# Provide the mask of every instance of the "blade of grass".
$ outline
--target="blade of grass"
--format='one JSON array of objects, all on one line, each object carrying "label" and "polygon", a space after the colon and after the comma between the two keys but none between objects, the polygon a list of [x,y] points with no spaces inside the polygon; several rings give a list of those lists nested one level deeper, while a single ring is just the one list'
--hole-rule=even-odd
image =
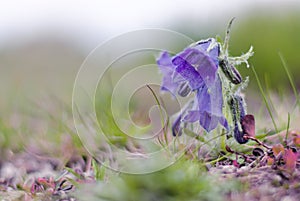
[{"label": "blade of grass", "polygon": [[92,165],[94,172],[94,176],[97,181],[103,181],[105,179],[106,169],[106,168],[107,164],[105,163],[106,165],[98,164],[96,160],[94,158],[92,161]]},{"label": "blade of grass", "polygon": [[285,139],[285,146],[287,146],[288,133],[290,125],[290,113],[288,113],[288,119],[286,132]]},{"label": "blade of grass", "polygon": [[[164,133],[165,135],[163,136],[166,136],[166,134],[168,130],[170,124],[170,120],[169,115],[166,111],[167,117],[165,127],[162,129],[164,129]],[[165,108],[166,108],[165,102],[163,100],[161,96],[159,98],[159,102],[160,102],[162,107]]]},{"label": "blade of grass", "polygon": [[156,103],[158,104],[160,116],[161,118],[161,122],[163,130],[165,140],[166,144],[167,146],[168,144],[167,133],[165,129],[164,130],[165,125],[165,121],[166,122],[164,118],[163,112],[160,101],[159,100],[153,89],[147,84],[146,85],[149,90],[150,90],[152,94],[155,99]]},{"label": "blade of grass", "polygon": [[278,132],[278,129],[274,118],[270,107],[264,91],[263,89],[260,81],[254,67],[251,68],[255,76],[258,86],[264,101],[267,108],[269,114],[272,120],[273,125],[276,132]]},{"label": "blade of grass", "polygon": [[279,51],[278,53],[280,58],[284,69],[287,75],[293,91],[295,98],[296,98],[296,102],[293,108],[293,112],[294,111],[297,105],[300,104],[298,92],[295,85],[293,78],[290,72],[289,71],[287,64],[283,56]]},{"label": "blade of grass", "polygon": [[270,85],[269,78],[268,74],[266,74],[264,75],[265,81],[265,83],[266,95],[269,101],[270,107],[271,108],[274,113],[275,111],[275,116],[279,117],[278,116],[278,114],[276,110],[270,95]]},{"label": "blade of grass", "polygon": [[72,174],[77,178],[79,179],[83,177],[82,176],[74,170],[73,169],[68,167],[64,167],[64,169]]}]

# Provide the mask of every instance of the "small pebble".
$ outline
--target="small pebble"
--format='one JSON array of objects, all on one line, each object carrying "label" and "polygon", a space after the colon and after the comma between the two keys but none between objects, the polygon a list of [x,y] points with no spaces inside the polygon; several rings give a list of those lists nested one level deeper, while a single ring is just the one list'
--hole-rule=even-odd
[{"label": "small pebble", "polygon": [[237,170],[237,174],[243,176],[244,176],[248,175],[250,168],[251,167],[245,166],[242,167],[238,169]]},{"label": "small pebble", "polygon": [[296,201],[290,196],[285,196],[280,200],[283,201]]},{"label": "small pebble", "polygon": [[222,172],[225,173],[230,174],[236,172],[236,170],[237,168],[231,165],[225,165],[224,167],[223,165]]}]

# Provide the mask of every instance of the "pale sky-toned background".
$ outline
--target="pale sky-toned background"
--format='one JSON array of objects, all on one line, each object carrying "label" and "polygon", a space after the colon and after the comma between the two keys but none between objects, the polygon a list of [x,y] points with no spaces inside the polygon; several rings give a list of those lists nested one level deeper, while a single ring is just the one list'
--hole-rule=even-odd
[{"label": "pale sky-toned background", "polygon": [[212,24],[210,26],[225,25],[231,17],[241,18],[258,7],[270,11],[274,10],[274,14],[279,15],[284,10],[294,8],[300,6],[300,0],[211,0],[207,1],[189,0],[157,0],[145,1],[131,0],[127,1],[115,0],[103,1],[79,0],[75,1],[71,0],[54,0],[50,1],[32,0],[23,1],[13,0],[11,1],[2,1],[0,8],[0,46],[7,45],[19,44],[33,40],[38,36],[43,35],[56,35],[76,44],[82,45],[89,49],[106,39],[118,34],[136,29],[147,28],[172,28],[171,24],[187,19],[184,26],[189,26],[188,18],[191,25],[199,24]]}]

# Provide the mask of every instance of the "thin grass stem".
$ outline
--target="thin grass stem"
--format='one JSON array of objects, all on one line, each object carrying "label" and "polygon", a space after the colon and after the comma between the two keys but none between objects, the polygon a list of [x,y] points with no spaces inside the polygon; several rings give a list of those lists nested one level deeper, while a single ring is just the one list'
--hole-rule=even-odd
[{"label": "thin grass stem", "polygon": [[296,99],[296,102],[294,106],[292,111],[294,111],[294,110],[298,104],[300,104],[298,92],[295,85],[293,78],[288,68],[288,66],[282,54],[280,52],[278,53],[280,58],[283,65],[283,67],[287,75],[293,91],[294,95]]},{"label": "thin grass stem", "polygon": [[163,112],[162,112],[163,110],[161,106],[161,104],[157,96],[151,87],[148,84],[146,85],[149,90],[150,90],[152,94],[155,99],[156,103],[158,104],[160,116],[161,118],[161,122],[163,130],[165,141],[167,145],[168,143],[168,141],[166,129],[164,129],[165,127],[165,122],[166,122],[164,118]]},{"label": "thin grass stem", "polygon": [[286,132],[285,139],[285,145],[287,146],[288,132],[289,132],[290,124],[290,113],[288,113],[288,119]]},{"label": "thin grass stem", "polygon": [[271,110],[270,106],[266,97],[266,95],[263,89],[260,81],[254,67],[251,68],[254,74],[257,81],[258,86],[262,96],[267,108],[269,114],[272,120],[273,125],[276,132],[278,132],[278,129],[274,118]]}]

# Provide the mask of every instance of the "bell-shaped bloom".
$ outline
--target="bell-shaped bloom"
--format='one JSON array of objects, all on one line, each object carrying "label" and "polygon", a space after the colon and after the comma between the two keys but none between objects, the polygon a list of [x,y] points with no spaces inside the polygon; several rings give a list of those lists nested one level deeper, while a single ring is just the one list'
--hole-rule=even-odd
[{"label": "bell-shaped bloom", "polygon": [[191,91],[195,90],[202,86],[203,82],[210,86],[214,82],[216,74],[218,67],[218,57],[220,52],[218,43],[214,42],[215,46],[208,50],[213,39],[208,39],[210,40],[202,41],[191,47],[189,47],[173,57],[170,56],[168,52],[163,52],[157,61],[157,63],[163,76],[162,85],[161,90],[168,91],[175,95],[177,93],[184,87],[188,86]]},{"label": "bell-shaped bloom", "polygon": [[[191,90],[196,93],[193,108],[187,108],[180,116],[181,121],[192,122],[199,121],[200,125],[208,132],[216,128],[219,123],[228,129],[228,124],[222,112],[223,106],[223,98],[221,81],[217,73],[219,61],[218,58],[220,51],[219,44],[212,39],[207,39],[209,40],[199,42],[189,47],[172,57],[167,52],[163,52],[157,62],[163,75],[162,90],[170,91],[174,95],[177,93],[182,96],[186,96]],[[179,122],[175,121],[177,127]]]}]

